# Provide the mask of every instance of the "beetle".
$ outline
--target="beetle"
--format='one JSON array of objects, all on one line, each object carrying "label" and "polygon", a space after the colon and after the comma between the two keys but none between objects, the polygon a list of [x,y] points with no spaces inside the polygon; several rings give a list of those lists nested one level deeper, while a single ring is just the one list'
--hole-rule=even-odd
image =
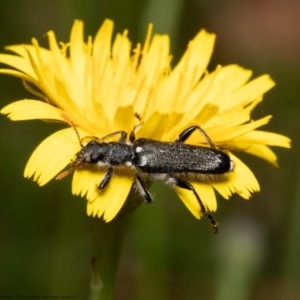
[{"label": "beetle", "polygon": [[[100,140],[95,138],[88,142],[85,146],[80,142],[82,148],[76,155],[75,159],[71,164],[71,170],[77,169],[86,165],[96,165],[107,170],[98,186],[99,190],[104,189],[109,183],[113,175],[115,167],[125,167],[134,169],[135,173],[135,184],[137,189],[144,200],[149,203],[154,200],[145,185],[144,178],[157,179],[177,187],[191,191],[198,201],[203,214],[209,218],[211,225],[216,233],[218,230],[218,224],[211,214],[207,211],[200,197],[194,187],[188,180],[189,177],[196,178],[200,176],[211,175],[220,175],[229,172],[233,170],[233,162],[228,154],[223,151],[217,149],[212,141],[203,129],[199,126],[190,126],[183,131],[174,142],[166,142],[143,138],[136,139],[134,129],[131,132],[127,141],[128,134],[124,131],[116,131],[104,137]],[[203,134],[210,147],[206,147],[187,144],[184,142],[197,130]],[[120,135],[117,141],[106,142],[102,141],[114,135]],[[70,171],[66,171],[56,177],[59,179],[70,173]]]}]

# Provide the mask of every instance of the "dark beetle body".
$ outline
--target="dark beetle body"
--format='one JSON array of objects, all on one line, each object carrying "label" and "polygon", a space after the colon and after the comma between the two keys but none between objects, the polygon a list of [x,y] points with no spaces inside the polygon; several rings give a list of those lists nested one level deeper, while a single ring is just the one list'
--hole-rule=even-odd
[{"label": "dark beetle body", "polygon": [[137,168],[146,173],[189,173],[212,174],[223,174],[231,170],[231,161],[228,155],[224,152],[209,148],[189,145],[179,142],[161,142],[145,139],[139,139],[135,141],[133,146],[135,155],[134,160],[134,164]]},{"label": "dark beetle body", "polygon": [[[214,175],[227,173],[233,170],[233,163],[228,154],[222,151],[215,149],[214,145],[205,132],[198,126],[191,126],[181,133],[176,141],[172,142],[163,142],[144,138],[136,139],[132,130],[128,141],[126,141],[127,133],[122,131],[116,132],[107,136],[108,137],[116,134],[120,134],[119,140],[113,142],[91,141],[78,152],[75,159],[72,164],[73,169],[90,164],[96,164],[102,167],[106,168],[106,173],[100,183],[98,189],[104,189],[112,177],[114,168],[119,166],[134,169],[136,173],[136,186],[143,198],[148,202],[152,202],[152,197],[146,188],[143,179],[147,175],[151,178],[162,179],[168,183],[193,192],[199,203],[203,214],[207,215],[215,231],[218,230],[217,223],[211,215],[207,211],[194,187],[185,179],[190,175],[204,174]],[[195,130],[199,130],[205,137],[211,148],[185,144],[184,142]]]},{"label": "dark beetle body", "polygon": [[163,173],[167,174],[178,173],[218,174],[222,174],[230,171],[232,167],[230,157],[224,152],[209,148],[192,145],[188,145],[180,142],[160,142],[148,139],[136,139],[133,144],[129,144],[120,142],[100,143],[95,141],[90,142],[77,154],[76,165],[93,164],[116,166],[131,166],[136,168],[142,172],[150,174],[157,173]]}]

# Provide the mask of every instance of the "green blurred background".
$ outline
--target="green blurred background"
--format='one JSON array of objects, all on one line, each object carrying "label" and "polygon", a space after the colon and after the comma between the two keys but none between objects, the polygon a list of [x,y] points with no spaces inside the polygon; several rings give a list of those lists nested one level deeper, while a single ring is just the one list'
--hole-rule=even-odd
[{"label": "green blurred background", "polygon": [[[275,169],[266,162],[247,156],[243,157],[259,179],[262,191],[254,195],[250,202],[234,196],[229,202],[219,198],[219,208],[216,217],[220,223],[220,232],[217,236],[212,233],[206,220],[198,221],[194,219],[170,189],[160,184],[155,184],[152,189],[156,196],[156,201],[150,205],[143,205],[133,214],[125,239],[115,291],[115,300],[162,299],[213,299],[217,300],[268,299],[300,299],[300,221],[299,133],[300,39],[299,0],[275,1],[231,0],[226,1],[206,0],[110,0],[59,0],[44,1],[32,0],[0,1],[0,42],[2,50],[5,45],[30,42],[32,36],[45,41],[45,34],[50,28],[55,31],[59,40],[67,41],[73,21],[76,17],[85,21],[85,34],[94,35],[105,18],[113,18],[117,32],[127,28],[133,42],[143,41],[147,23],[153,21],[155,33],[167,33],[171,35],[174,61],[178,60],[188,42],[201,27],[218,34],[217,42],[210,70],[214,69],[217,64],[237,63],[253,70],[255,76],[265,73],[271,74],[277,84],[256,111],[255,116],[260,117],[271,113],[274,117],[267,129],[287,135],[293,139],[293,150],[275,149],[279,157],[280,169]],[[2,115],[0,122],[1,153],[0,158],[1,185],[0,216],[0,299],[21,299],[31,295],[86,299],[90,277],[90,259],[94,254],[93,239],[97,232],[97,220],[86,217],[86,200],[70,195],[71,177],[59,182],[52,182],[41,188],[34,183],[22,177],[24,166],[31,153],[40,141],[59,126],[52,124],[43,124],[37,121],[25,122],[11,122]],[[29,97],[18,79],[0,75],[0,107],[14,100]]]}]

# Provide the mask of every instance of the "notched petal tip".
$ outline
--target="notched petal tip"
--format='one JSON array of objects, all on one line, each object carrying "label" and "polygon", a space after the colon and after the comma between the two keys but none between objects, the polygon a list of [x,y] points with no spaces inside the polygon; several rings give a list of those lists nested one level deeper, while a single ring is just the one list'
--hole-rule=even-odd
[{"label": "notched petal tip", "polygon": [[24,177],[31,178],[35,181],[41,186],[44,185],[52,179],[68,165],[78,150],[79,146],[76,137],[72,128],[68,128],[56,132],[47,138],[39,144],[32,154],[25,168],[24,173]]},{"label": "notched petal tip", "polygon": [[93,201],[97,198],[99,194],[99,190],[97,188],[100,183],[102,178],[103,178],[105,172],[103,171],[90,168],[81,168],[76,170],[75,171],[73,176],[72,185],[72,192],[74,195],[78,195],[81,197],[87,197],[88,201]]},{"label": "notched petal tip", "polygon": [[251,197],[252,193],[260,191],[260,187],[258,182],[252,171],[240,160],[235,156],[231,154],[231,156],[234,162],[234,170],[226,174],[228,180],[224,182],[216,183],[213,184],[214,188],[226,199],[234,193],[238,194],[245,199],[249,199]]},{"label": "notched petal tip", "polygon": [[73,194],[79,195],[82,197],[86,196],[88,202],[87,205],[87,215],[95,217],[103,217],[104,221],[109,222],[115,218],[125,202],[132,186],[133,179],[132,174],[122,174],[121,172],[117,171],[111,179],[108,185],[103,190],[99,190],[98,187],[105,173],[105,170],[95,172],[89,169],[76,170],[73,178],[72,189]]}]

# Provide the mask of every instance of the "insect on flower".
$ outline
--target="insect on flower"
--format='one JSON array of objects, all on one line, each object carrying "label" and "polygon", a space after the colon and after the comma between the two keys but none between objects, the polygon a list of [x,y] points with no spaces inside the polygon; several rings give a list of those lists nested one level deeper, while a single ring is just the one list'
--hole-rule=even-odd
[{"label": "insect on flower", "polygon": [[[267,73],[252,79],[253,72],[238,65],[217,66],[212,72],[207,69],[212,56],[216,35],[201,29],[190,41],[181,57],[174,64],[169,35],[153,33],[153,25],[149,24],[144,41],[133,45],[127,29],[114,34],[114,21],[105,19],[94,37],[85,38],[83,21],[76,20],[70,33],[70,39],[66,42],[59,41],[52,29],[46,34],[50,45],[43,48],[35,37],[30,44],[11,45],[5,48],[11,53],[0,53],[0,62],[8,67],[0,67],[0,73],[21,78],[29,92],[35,95],[29,99],[20,99],[3,107],[0,112],[14,121],[37,120],[48,120],[70,124],[69,120],[73,121],[81,138],[79,146],[74,134],[74,126],[55,131],[41,142],[32,153],[25,167],[24,176],[43,186],[56,177],[61,178],[74,171],[72,182],[72,194],[87,198],[86,212],[88,216],[103,218],[106,223],[112,221],[122,208],[129,194],[133,184],[146,201],[150,202],[152,198],[146,187],[148,182],[157,179],[170,184],[182,202],[195,218],[200,219],[204,213],[210,217],[213,227],[218,227],[210,214],[217,210],[217,192],[223,199],[229,199],[234,193],[246,200],[261,189],[255,174],[239,156],[241,152],[256,156],[278,167],[278,159],[272,147],[290,148],[290,139],[283,135],[259,129],[270,122],[271,114],[257,118],[251,114],[262,101],[264,96],[275,84]],[[135,113],[142,117],[143,125],[137,130]],[[73,158],[70,169],[63,171]],[[211,138],[199,127],[190,125],[200,125]]]},{"label": "insect on flower", "polygon": [[[212,141],[203,129],[199,126],[191,126],[184,130],[174,142],[165,142],[142,138],[135,139],[134,131],[137,126],[131,132],[127,142],[127,133],[123,131],[114,132],[100,139],[94,138],[85,145],[83,145],[75,126],[74,127],[80,142],[81,149],[77,154],[69,169],[57,176],[56,179],[61,179],[76,169],[86,165],[95,164],[102,168],[106,169],[105,173],[98,186],[99,191],[103,189],[109,184],[114,172],[114,168],[123,167],[132,168],[135,172],[135,184],[138,191],[144,200],[149,203],[153,201],[152,197],[145,186],[144,179],[156,180],[161,180],[172,186],[174,186],[191,191],[198,201],[203,214],[207,216],[215,233],[218,232],[218,224],[209,211],[207,211],[198,194],[188,179],[190,177],[196,178],[204,175],[214,175],[227,173],[233,170],[233,162],[225,152],[216,149]],[[204,136],[210,147],[209,148],[200,146],[190,145],[184,143],[195,130],[200,131]],[[110,142],[104,142],[104,140],[115,135],[120,135],[119,140]]]}]

